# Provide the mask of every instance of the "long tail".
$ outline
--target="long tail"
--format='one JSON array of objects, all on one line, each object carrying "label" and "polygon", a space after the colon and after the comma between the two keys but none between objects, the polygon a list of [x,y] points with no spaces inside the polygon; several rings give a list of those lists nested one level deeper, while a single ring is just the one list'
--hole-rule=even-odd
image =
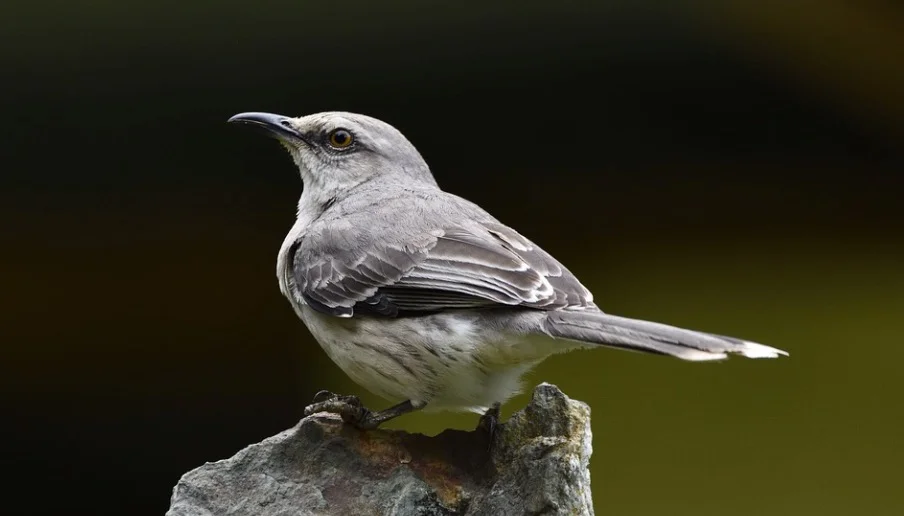
[{"label": "long tail", "polygon": [[788,352],[760,344],[739,339],[679,328],[663,324],[611,315],[596,311],[565,311],[550,311],[543,324],[544,332],[554,337],[649,353],[669,355],[691,361],[723,360],[730,354],[736,354],[751,358],[775,358]]}]

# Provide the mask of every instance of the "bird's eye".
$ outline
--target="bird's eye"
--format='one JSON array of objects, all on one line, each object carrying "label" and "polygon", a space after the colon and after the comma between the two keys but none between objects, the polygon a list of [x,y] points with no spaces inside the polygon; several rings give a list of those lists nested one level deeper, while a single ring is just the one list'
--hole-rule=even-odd
[{"label": "bird's eye", "polygon": [[341,149],[349,147],[353,142],[353,136],[348,130],[342,129],[337,129],[330,132],[328,138],[329,144],[334,148]]}]

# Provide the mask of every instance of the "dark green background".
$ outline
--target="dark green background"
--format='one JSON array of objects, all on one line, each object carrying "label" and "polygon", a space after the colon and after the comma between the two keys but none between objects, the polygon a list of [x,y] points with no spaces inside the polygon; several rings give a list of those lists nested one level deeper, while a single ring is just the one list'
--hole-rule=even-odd
[{"label": "dark green background", "polygon": [[[791,351],[790,359],[699,364],[606,350],[555,356],[528,377],[529,386],[548,380],[591,405],[594,417],[593,491],[598,515],[892,515],[904,512],[901,492],[904,294],[904,149],[903,8],[889,2],[669,2],[637,1],[520,3],[472,9],[457,3],[296,2],[48,2],[7,6],[0,22],[0,110],[2,277],[0,392],[7,498],[13,514],[162,514],[180,474],[293,425],[318,389],[360,394],[375,408],[385,405],[350,383],[313,342],[278,291],[274,272],[277,249],[291,224],[301,185],[284,151],[273,142],[224,124],[233,113],[257,109],[295,115],[327,110],[361,111],[395,124],[419,147],[443,187],[477,202],[552,252],[583,279],[605,311],[754,339]],[[434,433],[448,426],[472,427],[475,416],[416,414],[392,426]],[[522,396],[505,406],[506,414],[525,404]]]}]

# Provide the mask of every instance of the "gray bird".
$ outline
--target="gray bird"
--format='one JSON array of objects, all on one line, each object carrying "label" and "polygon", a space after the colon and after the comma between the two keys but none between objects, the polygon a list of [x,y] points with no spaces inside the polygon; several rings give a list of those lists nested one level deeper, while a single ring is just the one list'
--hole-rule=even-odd
[{"label": "gray bird", "polygon": [[576,349],[605,346],[700,361],[715,360],[736,354],[752,358],[774,358],[787,352],[740,339],[606,314],[594,304],[592,295],[567,268],[540,247],[471,202],[441,190],[417,149],[393,126],[369,116],[344,112],[328,112],[295,118],[266,113],[239,113],[228,121],[262,127],[288,150],[304,181],[295,222],[279,251],[276,270],[280,289],[327,355],[354,381],[375,394],[400,403],[383,411],[369,411],[355,398],[321,391],[304,413],[334,412],[360,428],[373,428],[397,416],[417,409],[474,411],[485,415],[481,422],[492,430],[501,404],[520,391],[520,377],[550,355]]}]

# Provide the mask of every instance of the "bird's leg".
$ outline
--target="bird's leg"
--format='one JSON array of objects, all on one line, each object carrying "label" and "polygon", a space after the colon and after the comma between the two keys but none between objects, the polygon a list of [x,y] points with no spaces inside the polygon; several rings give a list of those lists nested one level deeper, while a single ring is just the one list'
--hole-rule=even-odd
[{"label": "bird's leg", "polygon": [[371,412],[369,411],[364,420],[357,423],[352,423],[357,427],[363,429],[373,429],[385,422],[407,413],[423,408],[423,404],[417,405],[409,400],[400,403],[381,411]]},{"label": "bird's leg", "polygon": [[497,427],[499,422],[501,404],[497,402],[492,405],[480,418],[477,427],[478,430],[482,430],[486,432],[491,449],[493,444]]},{"label": "bird's leg", "polygon": [[327,391],[319,391],[315,396],[311,404],[305,408],[304,415],[309,416],[315,413],[322,412],[334,413],[341,416],[343,421],[360,429],[375,429],[381,424],[403,414],[422,408],[423,404],[415,404],[408,400],[381,411],[371,411],[362,405],[359,399],[355,396],[340,396]]}]

